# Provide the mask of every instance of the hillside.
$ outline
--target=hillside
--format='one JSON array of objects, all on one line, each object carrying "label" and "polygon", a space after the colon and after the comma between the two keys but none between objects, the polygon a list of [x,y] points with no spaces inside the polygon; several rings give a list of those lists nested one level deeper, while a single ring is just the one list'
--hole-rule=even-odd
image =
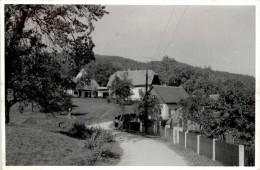
[{"label": "hillside", "polygon": [[[183,63],[179,62],[174,59],[168,58],[167,57],[160,61],[153,61],[148,63],[148,64],[140,62],[125,58],[117,56],[95,55],[96,62],[101,63],[111,63],[112,65],[120,67],[122,70],[133,69],[131,70],[138,69],[144,69],[148,67],[153,70],[159,75],[161,82],[170,85],[181,85],[185,84],[188,80],[192,78],[192,77],[196,79],[202,76],[202,77],[207,79],[207,77],[210,82],[214,82],[216,78],[223,81],[230,80],[236,80],[242,83],[247,87],[251,89],[255,89],[255,78],[251,76],[239,74],[230,73],[221,71],[215,71],[208,68],[202,68],[193,66]],[[179,78],[180,83],[171,83],[171,77],[173,81]],[[177,74],[180,77],[176,77]]]}]

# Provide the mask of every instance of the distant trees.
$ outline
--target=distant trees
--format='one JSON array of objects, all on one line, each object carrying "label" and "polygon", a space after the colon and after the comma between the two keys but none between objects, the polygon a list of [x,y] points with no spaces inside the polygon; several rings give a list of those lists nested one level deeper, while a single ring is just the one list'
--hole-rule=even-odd
[{"label": "distant trees", "polygon": [[[90,35],[94,31],[93,21],[101,19],[103,15],[107,13],[103,6],[93,5],[36,5],[24,4],[22,5],[5,5],[5,84],[6,123],[9,123],[9,113],[11,106],[18,102],[26,100],[31,100],[36,102],[43,107],[46,112],[53,110],[55,106],[59,106],[64,104],[63,100],[68,99],[64,93],[64,85],[68,84],[60,72],[60,63],[64,60],[71,61],[71,65],[78,68],[91,60],[92,51],[94,44]],[[66,52],[71,54],[69,58],[59,58],[56,54],[58,50],[62,51],[67,50]],[[76,55],[81,58],[75,58]]]},{"label": "distant trees", "polygon": [[111,63],[100,63],[96,61],[93,61],[91,62],[85,66],[85,69],[88,74],[89,78],[94,79],[95,79],[100,86],[106,86],[109,80],[109,78],[112,74],[121,69],[120,67],[116,66]]}]

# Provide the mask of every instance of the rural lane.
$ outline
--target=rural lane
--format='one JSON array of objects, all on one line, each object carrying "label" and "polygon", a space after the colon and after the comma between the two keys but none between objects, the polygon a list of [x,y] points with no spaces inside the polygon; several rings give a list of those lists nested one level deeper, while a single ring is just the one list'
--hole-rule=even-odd
[{"label": "rural lane", "polygon": [[123,154],[120,161],[117,165],[118,166],[187,166],[189,165],[187,161],[181,156],[176,153],[171,149],[164,143],[158,140],[157,140],[139,135],[137,135],[120,131],[117,131],[113,130],[112,122],[107,122],[103,123],[97,124],[91,126],[97,126],[104,129],[108,130],[112,130],[116,137],[115,140],[119,142],[120,146],[123,150]]}]

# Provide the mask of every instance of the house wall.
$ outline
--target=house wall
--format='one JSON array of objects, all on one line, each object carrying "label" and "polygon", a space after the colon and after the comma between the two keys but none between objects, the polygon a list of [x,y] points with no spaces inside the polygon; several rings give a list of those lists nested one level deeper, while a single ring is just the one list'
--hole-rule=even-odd
[{"label": "house wall", "polygon": [[74,90],[72,89],[67,89],[66,92],[67,94],[73,96],[74,97],[76,97],[79,96],[74,94]]},{"label": "house wall", "polygon": [[[179,122],[179,117],[178,108],[181,107],[177,104],[160,104],[161,108],[161,115],[163,119],[170,119],[168,118],[172,117],[172,121],[174,121],[171,123],[178,124]],[[175,110],[176,109],[178,110]]]},{"label": "house wall", "polygon": [[98,95],[97,93],[98,97],[104,98],[102,97],[106,96],[106,98],[109,94],[109,92],[108,91],[98,91]]},{"label": "house wall", "polygon": [[131,89],[133,94],[132,96],[131,94],[130,98],[133,100],[140,100],[141,98],[140,93],[139,95],[139,91],[141,91],[145,92],[145,87],[135,87]]},{"label": "house wall", "polygon": [[168,108],[167,104],[160,104],[161,110],[161,115],[163,119],[168,119],[169,117],[169,106]]},{"label": "house wall", "polygon": [[[144,91],[142,92],[145,93],[145,86],[140,86],[142,87],[134,87],[131,89],[133,94],[133,95],[130,96],[131,100],[140,100],[141,99],[140,92],[140,91]],[[150,89],[149,85],[148,87],[148,91]]]},{"label": "house wall", "polygon": [[103,97],[103,92],[98,91],[98,97]]}]

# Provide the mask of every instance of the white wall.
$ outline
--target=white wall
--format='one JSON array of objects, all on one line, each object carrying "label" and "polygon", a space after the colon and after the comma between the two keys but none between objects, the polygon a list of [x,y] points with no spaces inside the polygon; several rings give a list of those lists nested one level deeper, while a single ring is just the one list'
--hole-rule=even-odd
[{"label": "white wall", "polygon": [[98,97],[103,97],[103,92],[98,92]]},{"label": "white wall", "polygon": [[169,112],[168,114],[169,108],[167,105],[168,104],[160,104],[161,110],[161,115],[163,119],[168,119],[169,117]]},{"label": "white wall", "polygon": [[[133,100],[140,100],[141,98],[140,94],[139,93],[140,90],[144,92],[145,94],[145,87],[133,87],[131,90],[133,94],[130,96],[130,99]],[[109,96],[111,92],[109,89]],[[148,91],[149,89],[151,87],[148,87]]]},{"label": "white wall", "polygon": [[140,100],[141,98],[140,94],[139,93],[140,90],[144,92],[145,92],[145,87],[135,87],[133,88],[132,89],[132,93],[134,94],[129,97],[133,100]]}]

